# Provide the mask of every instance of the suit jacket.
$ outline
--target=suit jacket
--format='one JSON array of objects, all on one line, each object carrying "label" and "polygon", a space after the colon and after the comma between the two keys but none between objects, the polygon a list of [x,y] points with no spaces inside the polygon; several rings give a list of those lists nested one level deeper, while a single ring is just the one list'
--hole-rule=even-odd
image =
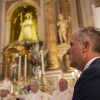
[{"label": "suit jacket", "polygon": [[[36,94],[35,100],[48,100],[48,95],[47,95],[44,93],[40,91],[39,90]],[[26,96],[25,100],[33,100],[33,93],[32,92]]]},{"label": "suit jacket", "polygon": [[88,68],[82,72],[81,76],[80,77],[77,81],[75,86],[74,89],[73,99],[71,100],[100,100],[100,58],[98,58],[92,62],[89,67],[90,68]]}]

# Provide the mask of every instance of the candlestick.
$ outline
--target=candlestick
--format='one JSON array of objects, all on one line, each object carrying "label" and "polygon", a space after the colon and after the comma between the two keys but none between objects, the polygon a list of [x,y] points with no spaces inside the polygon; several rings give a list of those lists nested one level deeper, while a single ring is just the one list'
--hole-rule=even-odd
[{"label": "candlestick", "polygon": [[25,61],[24,72],[24,77],[28,76],[27,75],[27,55],[25,55]]},{"label": "candlestick", "polygon": [[21,75],[21,56],[19,56],[19,66],[18,73],[18,77],[22,76]]},{"label": "candlestick", "polygon": [[42,68],[42,74],[44,74],[44,69],[45,71],[44,66],[44,62],[43,51],[41,51],[41,56]]}]

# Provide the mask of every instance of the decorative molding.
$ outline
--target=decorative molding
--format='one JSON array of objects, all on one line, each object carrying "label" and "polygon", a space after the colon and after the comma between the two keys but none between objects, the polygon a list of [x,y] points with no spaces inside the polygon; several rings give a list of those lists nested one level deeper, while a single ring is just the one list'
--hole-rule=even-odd
[{"label": "decorative molding", "polygon": [[40,12],[40,8],[38,4],[36,2],[32,1],[28,1],[24,0],[25,1],[18,1],[13,3],[9,8],[6,14],[6,20],[10,20],[12,14],[16,8],[23,5],[24,6],[25,5],[29,5],[27,4],[34,6],[35,7],[38,14],[39,16]]}]

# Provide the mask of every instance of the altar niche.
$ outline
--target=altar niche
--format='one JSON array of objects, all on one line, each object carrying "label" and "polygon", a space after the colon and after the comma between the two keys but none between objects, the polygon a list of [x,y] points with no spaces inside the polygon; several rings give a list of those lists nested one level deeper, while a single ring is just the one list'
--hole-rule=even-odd
[{"label": "altar niche", "polygon": [[38,31],[37,25],[37,21],[36,8],[32,7],[34,6],[28,5],[23,5],[25,6],[20,6],[14,10],[14,12],[12,14],[11,18],[11,22],[10,37],[10,43],[13,43],[17,41],[20,42],[29,40],[28,41],[36,42],[38,39],[38,34],[37,29]]},{"label": "altar niche", "polygon": [[[39,79],[40,81],[41,79],[41,75],[44,75],[45,68],[44,65],[44,56],[46,56],[47,50],[45,50],[43,41],[35,42],[28,42],[24,41],[26,42],[20,43],[10,44],[5,47],[3,51],[4,63],[4,78],[6,78],[12,80],[17,80],[29,78],[30,79],[35,78],[35,77]],[[38,72],[42,71],[41,72],[41,73]]]},{"label": "altar niche", "polygon": [[4,79],[7,78],[13,81],[13,80],[17,80],[22,77],[26,77],[29,76],[30,67],[28,66],[28,70],[27,72],[27,65],[29,65],[28,63],[30,59],[30,57],[29,53],[23,45],[19,44],[12,44],[14,45],[11,44],[9,45],[8,46],[4,48],[3,55],[4,59],[3,63],[4,61],[4,72],[3,70],[4,75]]}]

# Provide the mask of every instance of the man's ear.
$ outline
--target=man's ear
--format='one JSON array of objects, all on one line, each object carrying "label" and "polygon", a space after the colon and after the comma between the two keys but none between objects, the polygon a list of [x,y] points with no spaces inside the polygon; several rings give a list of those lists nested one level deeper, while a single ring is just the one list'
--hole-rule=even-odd
[{"label": "man's ear", "polygon": [[89,49],[90,44],[89,41],[87,41],[83,43],[83,52],[87,52]]}]

